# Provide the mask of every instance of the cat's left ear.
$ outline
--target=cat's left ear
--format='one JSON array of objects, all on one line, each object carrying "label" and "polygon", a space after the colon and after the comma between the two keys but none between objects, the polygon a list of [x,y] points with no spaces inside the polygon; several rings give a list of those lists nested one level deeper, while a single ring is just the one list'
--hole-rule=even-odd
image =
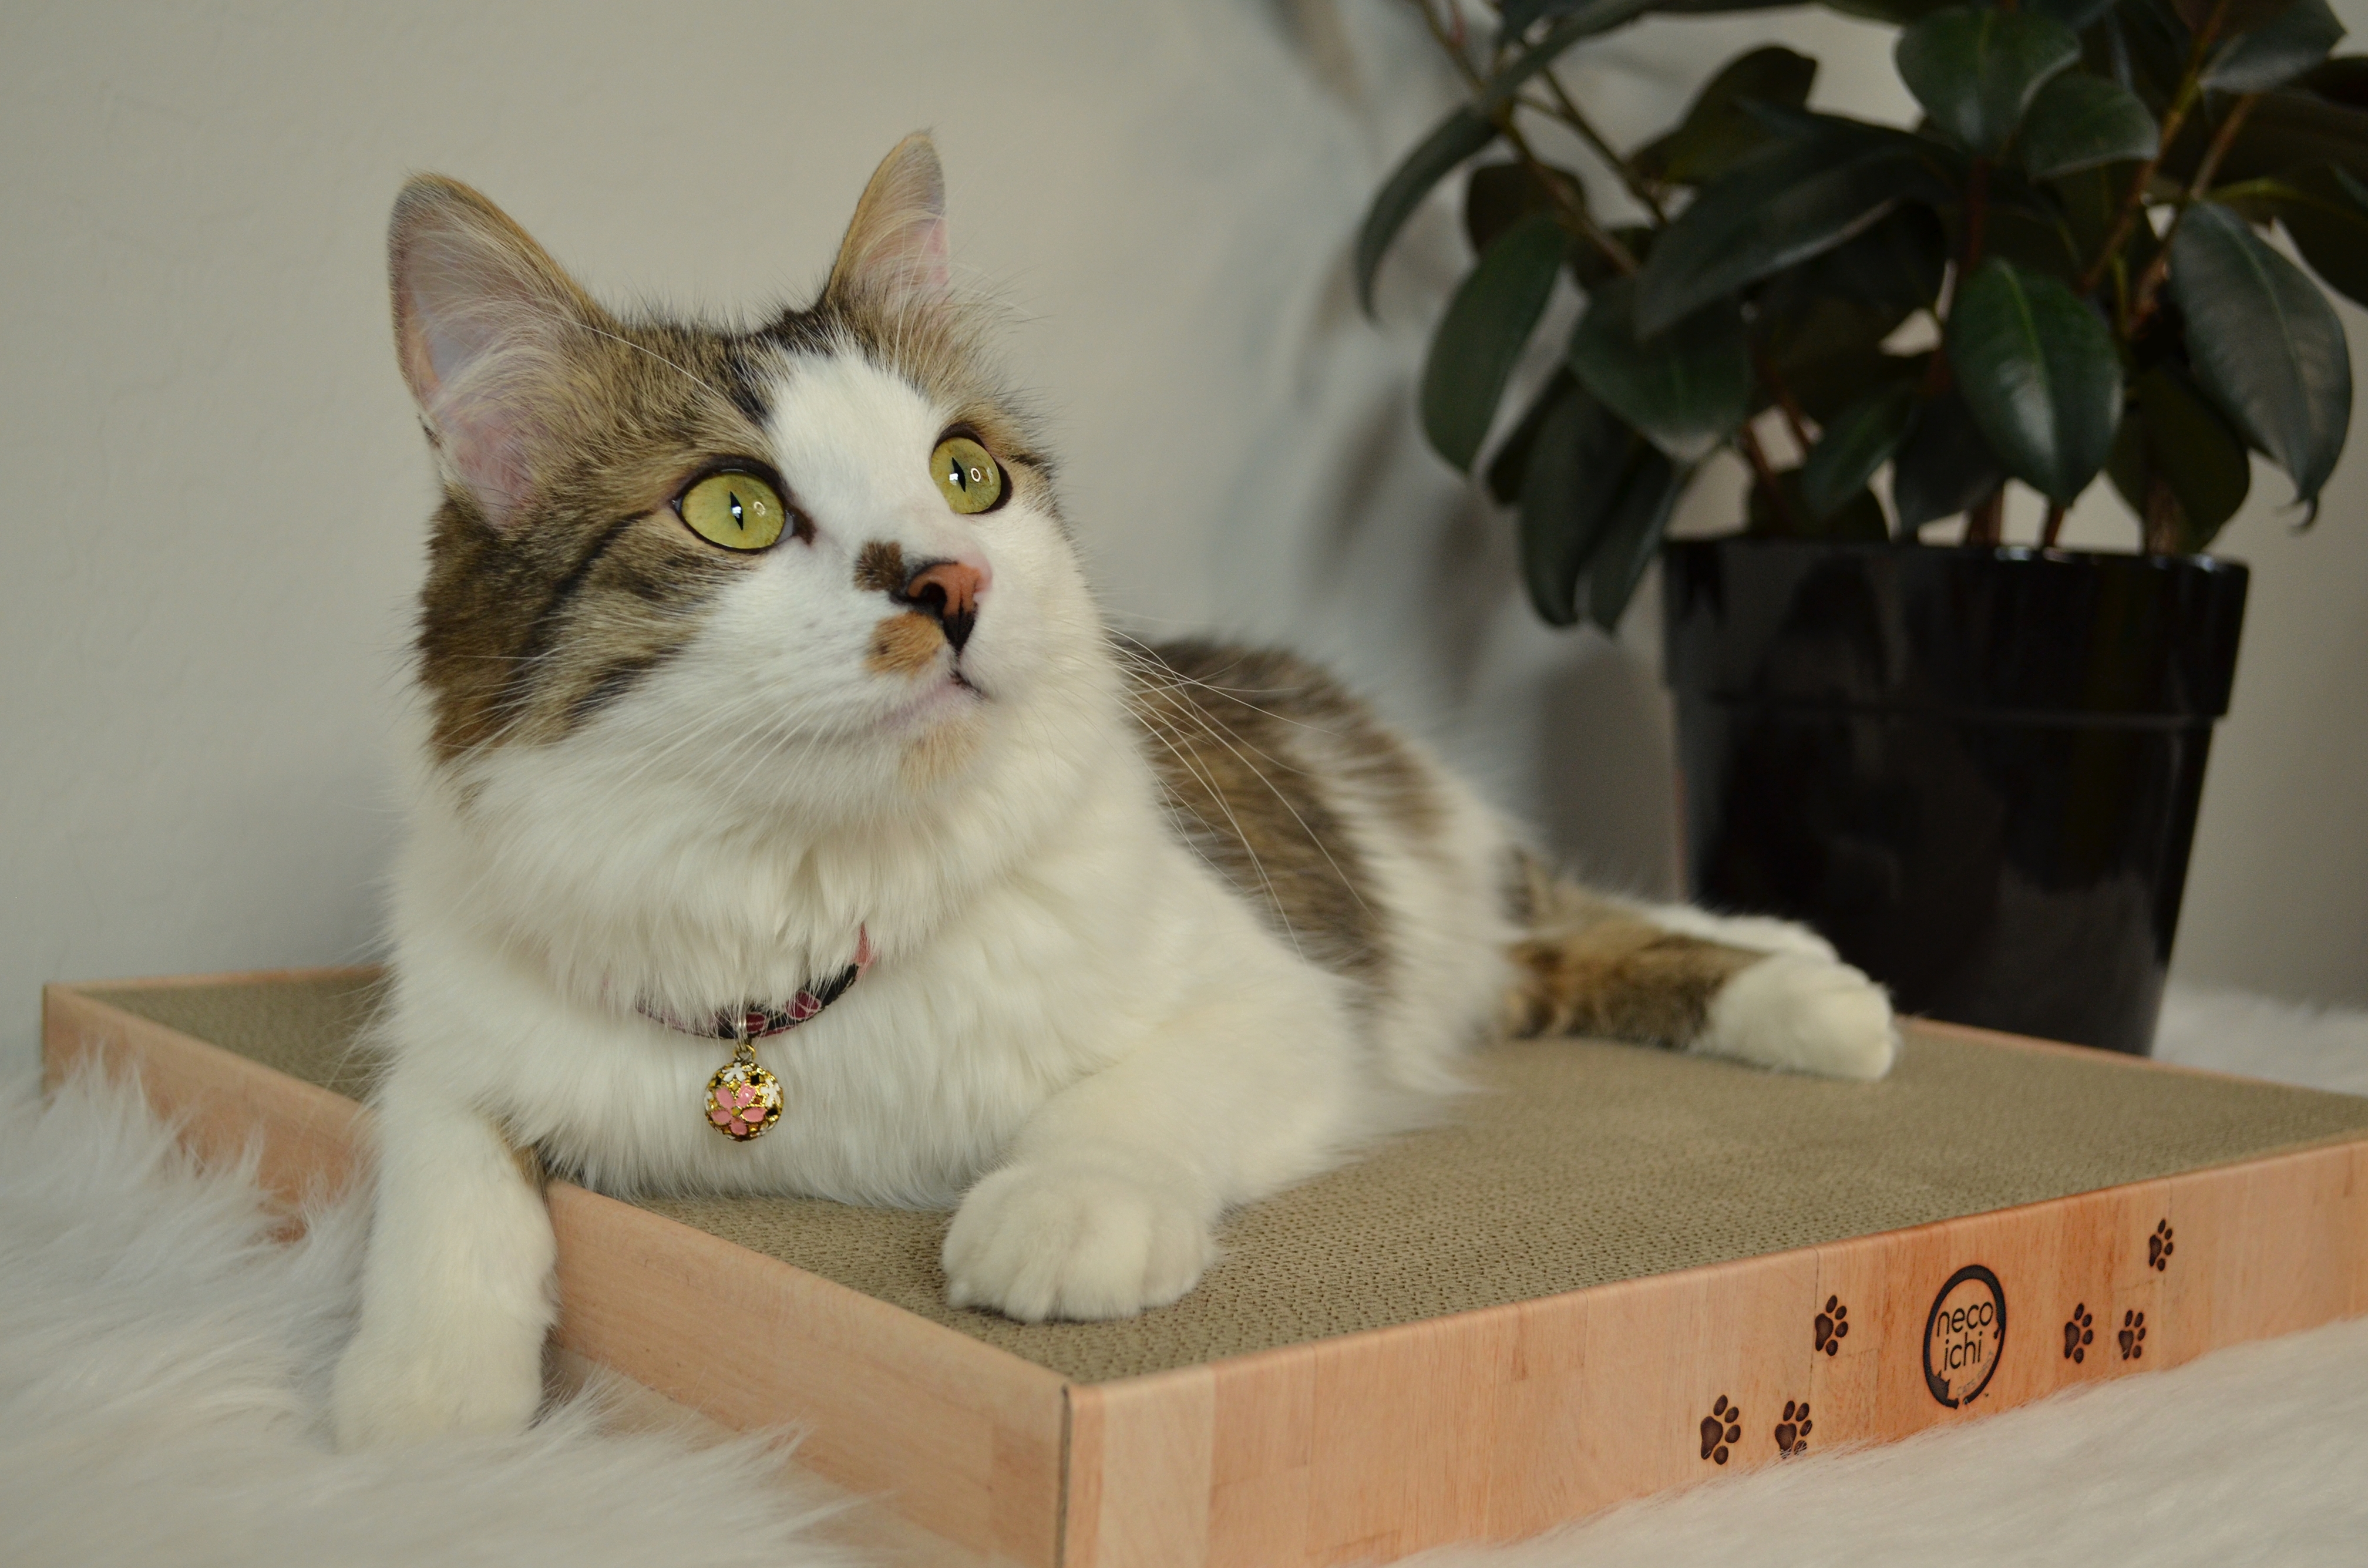
[{"label": "cat's left ear", "polygon": [[398,359],[450,480],[464,487],[495,528],[507,528],[535,486],[537,460],[550,450],[555,426],[564,419],[586,337],[612,330],[609,318],[535,241],[488,199],[465,185],[433,176],[410,180],[396,200],[390,229],[390,270]]},{"label": "cat's left ear", "polygon": [[929,135],[917,131],[903,140],[882,161],[869,182],[839,250],[825,291],[825,299],[837,304],[866,303],[892,309],[942,298],[949,287],[950,270],[942,171]]}]

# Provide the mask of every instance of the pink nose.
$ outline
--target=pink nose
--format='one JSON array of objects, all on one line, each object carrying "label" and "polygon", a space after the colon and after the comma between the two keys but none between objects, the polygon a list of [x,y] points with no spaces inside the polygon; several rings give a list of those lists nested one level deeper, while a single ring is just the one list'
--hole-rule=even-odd
[{"label": "pink nose", "polygon": [[927,564],[912,574],[894,597],[938,620],[950,644],[959,653],[974,626],[979,600],[987,587],[988,576],[983,568],[956,561],[943,561]]}]

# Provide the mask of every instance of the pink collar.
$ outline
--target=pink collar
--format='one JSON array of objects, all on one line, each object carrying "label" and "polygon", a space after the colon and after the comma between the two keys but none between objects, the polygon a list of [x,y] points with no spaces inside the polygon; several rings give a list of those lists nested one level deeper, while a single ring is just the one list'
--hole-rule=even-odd
[{"label": "pink collar", "polygon": [[871,965],[874,957],[866,929],[860,926],[858,947],[854,961],[828,981],[810,982],[783,1005],[750,1002],[687,1019],[645,1002],[635,1003],[640,1015],[674,1030],[699,1037],[732,1040],[753,1040],[786,1032],[809,1020],[844,995]]}]

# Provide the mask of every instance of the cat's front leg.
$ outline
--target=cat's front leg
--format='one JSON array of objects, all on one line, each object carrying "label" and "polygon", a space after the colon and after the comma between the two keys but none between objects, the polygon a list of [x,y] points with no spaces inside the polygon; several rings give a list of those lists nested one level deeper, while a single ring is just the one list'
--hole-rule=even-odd
[{"label": "cat's front leg", "polygon": [[507,1434],[528,1426],[541,1399],[541,1346],[555,1315],[552,1274],[556,1247],[542,1194],[495,1125],[480,1112],[399,1076],[377,1105],[379,1153],[375,1212],[363,1278],[359,1326],[336,1369],[332,1403],[336,1439],[342,1449],[384,1446],[452,1433]]},{"label": "cat's front leg", "polygon": [[989,1307],[1019,1320],[1121,1318],[1176,1301],[1194,1285],[1216,1256],[1212,1227],[1226,1208],[1264,1196],[1322,1167],[1361,1131],[1352,1051],[1335,1000],[1312,981],[1300,995],[1248,984],[1156,1031],[1140,1050],[1053,1097],[1020,1131],[1003,1165],[978,1181],[959,1208],[941,1252],[952,1303]]},{"label": "cat's front leg", "polygon": [[1079,1148],[1008,1165],[987,1176],[965,1197],[949,1233],[942,1256],[952,1304],[985,1306],[1024,1322],[1117,1319],[1178,1300],[1194,1285],[1212,1259],[1214,1209],[1188,1171],[1113,1148]]}]

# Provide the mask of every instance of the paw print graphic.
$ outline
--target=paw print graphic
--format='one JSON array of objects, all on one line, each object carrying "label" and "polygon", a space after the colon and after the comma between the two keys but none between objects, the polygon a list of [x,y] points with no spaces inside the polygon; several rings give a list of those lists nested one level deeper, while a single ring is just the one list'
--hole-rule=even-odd
[{"label": "paw print graphic", "polygon": [[1772,1431],[1779,1456],[1790,1457],[1804,1452],[1812,1426],[1809,1403],[1804,1400],[1796,1403],[1789,1400],[1784,1406],[1782,1419]]},{"label": "paw print graphic", "polygon": [[1742,1433],[1740,1406],[1731,1405],[1726,1396],[1721,1394],[1715,1402],[1712,1414],[1702,1421],[1700,1430],[1702,1441],[1701,1457],[1722,1465],[1727,1462],[1732,1446],[1739,1442]]},{"label": "paw print graphic", "polygon": [[2142,1358],[2144,1351],[2144,1342],[2146,1333],[2145,1312],[2125,1311],[2117,1338],[2122,1358],[2126,1360]]},{"label": "paw print graphic", "polygon": [[1830,1357],[1838,1354],[1840,1340],[1850,1333],[1846,1306],[1839,1302],[1838,1297],[1829,1296],[1824,1310],[1814,1319],[1815,1348]]},{"label": "paw print graphic", "polygon": [[2174,1231],[2166,1221],[2159,1221],[2154,1232],[2148,1238],[2148,1266],[2157,1271],[2167,1270],[2168,1262],[2174,1250],[2173,1240]]},{"label": "paw print graphic", "polygon": [[2085,1347],[2093,1342],[2093,1316],[2087,1312],[2084,1303],[2079,1303],[2064,1326],[2064,1356],[2078,1364],[2085,1360]]}]

